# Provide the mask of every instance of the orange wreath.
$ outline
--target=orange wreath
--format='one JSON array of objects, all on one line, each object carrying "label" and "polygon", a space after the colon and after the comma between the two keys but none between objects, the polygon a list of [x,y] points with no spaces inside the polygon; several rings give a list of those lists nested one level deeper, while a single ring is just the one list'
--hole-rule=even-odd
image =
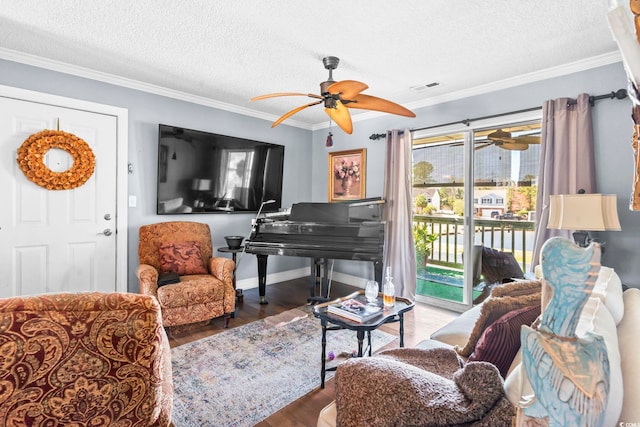
[{"label": "orange wreath", "polygon": [[[61,131],[46,130],[32,135],[18,149],[17,161],[20,168],[29,180],[42,187],[52,190],[64,190],[76,188],[84,184],[93,174],[95,167],[95,157],[89,145],[83,140],[72,134]],[[44,157],[50,148],[62,149],[70,154],[73,159],[73,164],[68,170],[61,172],[54,172],[45,165]]]}]

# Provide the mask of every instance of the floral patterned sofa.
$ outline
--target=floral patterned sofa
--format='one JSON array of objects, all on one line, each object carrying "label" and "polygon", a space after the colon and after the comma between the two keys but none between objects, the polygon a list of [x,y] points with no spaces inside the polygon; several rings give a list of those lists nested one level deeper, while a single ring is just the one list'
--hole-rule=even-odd
[{"label": "floral patterned sofa", "polygon": [[77,294],[51,294],[0,299],[0,426],[103,426],[110,425],[133,427],[170,425],[173,393],[169,344],[160,318],[160,308],[156,300],[149,296],[119,293],[81,293]]}]

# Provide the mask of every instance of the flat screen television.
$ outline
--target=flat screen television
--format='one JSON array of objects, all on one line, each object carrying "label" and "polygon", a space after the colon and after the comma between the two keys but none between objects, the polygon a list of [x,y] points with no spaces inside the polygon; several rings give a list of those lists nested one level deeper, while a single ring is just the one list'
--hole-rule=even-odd
[{"label": "flat screen television", "polygon": [[275,144],[160,124],[158,134],[157,214],[225,213],[257,212],[264,201],[275,201],[264,205],[263,212],[276,211],[281,207],[283,178],[284,146]]}]

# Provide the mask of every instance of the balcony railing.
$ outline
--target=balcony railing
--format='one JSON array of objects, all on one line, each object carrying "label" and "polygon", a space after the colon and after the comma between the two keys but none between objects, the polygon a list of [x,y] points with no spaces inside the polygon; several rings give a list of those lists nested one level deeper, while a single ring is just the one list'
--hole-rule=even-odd
[{"label": "balcony railing", "polygon": [[[486,246],[505,252],[511,252],[521,265],[522,270],[526,272],[531,264],[532,257],[533,235],[535,223],[531,221],[521,220],[504,220],[480,218],[474,218],[474,244]],[[414,224],[426,224],[430,233],[439,235],[437,239],[431,244],[431,252],[428,262],[432,264],[436,264],[458,269],[462,269],[463,262],[462,257],[464,237],[463,217],[446,217],[431,215],[413,215]]]}]

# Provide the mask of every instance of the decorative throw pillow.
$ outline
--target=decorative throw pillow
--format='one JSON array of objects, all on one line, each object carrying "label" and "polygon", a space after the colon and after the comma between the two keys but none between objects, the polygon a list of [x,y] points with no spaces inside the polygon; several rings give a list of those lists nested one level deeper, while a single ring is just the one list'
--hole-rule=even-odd
[{"label": "decorative throw pillow", "polygon": [[612,268],[601,266],[596,282],[592,291],[592,297],[596,297],[600,299],[611,313],[617,326],[620,322],[624,315],[623,290],[621,280],[617,273]]},{"label": "decorative throw pillow", "polygon": [[524,274],[520,266],[511,253],[503,252],[487,247],[482,247],[482,274],[487,284],[502,283],[504,279],[524,278]]},{"label": "decorative throw pillow", "polygon": [[618,333],[614,319],[610,312],[607,308],[598,298],[590,297],[582,310],[575,332],[578,337],[582,337],[588,332],[598,335],[603,337],[606,346],[609,363],[609,377],[610,387],[607,406],[602,426],[617,426],[622,409],[623,399],[623,387],[624,383],[622,375],[621,364],[621,358],[618,337]]},{"label": "decorative throw pillow", "polygon": [[516,296],[520,296],[535,293],[541,293],[542,285],[540,280],[523,280],[521,281],[516,281],[498,285],[491,288],[491,297]]},{"label": "decorative throw pillow", "polygon": [[617,328],[618,342],[621,359],[621,373],[624,373],[622,410],[618,421],[624,425],[629,425],[640,420],[640,405],[636,404],[640,401],[640,365],[637,358],[638,354],[638,338],[640,335],[640,289],[635,288],[631,288],[623,293],[623,299],[625,306],[625,310],[624,317]]},{"label": "decorative throw pillow", "polygon": [[516,354],[520,348],[520,330],[522,325],[530,326],[540,314],[541,305],[536,305],[523,308],[506,313],[484,331],[477,343],[473,352],[469,357],[467,361],[483,361],[491,363],[497,367],[502,377],[505,378]]},{"label": "decorative throw pillow", "polygon": [[461,356],[468,357],[473,351],[478,340],[486,328],[496,321],[503,315],[511,311],[525,307],[539,305],[541,300],[541,293],[533,293],[528,295],[516,296],[508,296],[496,298],[490,297],[482,303],[482,307],[478,318],[464,347],[456,346],[455,349]]},{"label": "decorative throw pillow", "polygon": [[200,246],[198,242],[190,241],[185,242],[170,242],[160,244],[159,248],[161,273],[165,273],[174,272],[180,275],[208,274],[208,272],[202,258]]}]

